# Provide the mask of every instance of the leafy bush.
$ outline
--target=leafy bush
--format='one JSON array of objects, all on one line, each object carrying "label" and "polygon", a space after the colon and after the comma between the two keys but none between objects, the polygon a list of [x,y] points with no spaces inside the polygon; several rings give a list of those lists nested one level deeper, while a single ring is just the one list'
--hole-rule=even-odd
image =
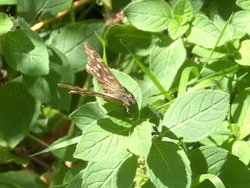
[{"label": "leafy bush", "polygon": [[[1,170],[0,177],[0,187],[75,187],[158,187],[180,188],[189,187],[210,187],[245,188],[250,187],[250,173],[249,169],[250,153],[249,137],[250,133],[249,102],[250,29],[250,4],[248,0],[227,1],[183,0],[170,0],[110,1],[70,0],[12,1],[2,0],[1,4],[0,23],[1,54],[0,75],[0,153]],[[126,111],[122,104],[85,95],[70,95],[67,90],[57,86],[58,82],[82,87],[88,90],[104,93],[101,86],[85,70],[88,59],[82,44],[87,41],[112,68],[112,72],[122,85],[133,95],[137,102]]]}]

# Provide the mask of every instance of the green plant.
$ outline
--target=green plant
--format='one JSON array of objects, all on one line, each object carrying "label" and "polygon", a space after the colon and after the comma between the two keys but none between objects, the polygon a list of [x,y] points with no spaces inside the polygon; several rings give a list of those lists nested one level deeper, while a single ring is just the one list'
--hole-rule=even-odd
[{"label": "green plant", "polygon": [[[250,5],[247,0],[240,0],[225,3],[218,0],[209,1],[203,0],[173,0],[169,1],[159,0],[123,1],[97,1],[83,0],[76,1],[64,0],[53,1],[51,0],[31,1],[20,0],[16,1],[1,1],[0,26],[1,57],[0,72],[0,154],[0,187],[74,187],[170,187],[210,187],[245,188],[250,187],[249,102],[250,29]],[[136,98],[137,104],[130,107],[129,112],[120,104],[98,98],[68,94],[67,90],[57,87],[57,83],[65,83],[91,89],[93,83],[95,91],[102,92],[100,87],[94,79],[84,71],[87,61],[83,46],[83,41],[88,41],[110,66],[114,74],[124,87],[128,89]],[[25,168],[31,170],[36,173],[24,172]],[[54,157],[48,156],[48,152],[53,153]],[[43,177],[39,179],[36,174]]]}]

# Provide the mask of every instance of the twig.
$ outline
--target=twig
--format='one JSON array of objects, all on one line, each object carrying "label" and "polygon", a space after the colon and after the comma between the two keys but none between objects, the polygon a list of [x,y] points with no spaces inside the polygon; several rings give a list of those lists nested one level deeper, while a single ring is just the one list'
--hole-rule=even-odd
[{"label": "twig", "polygon": [[[68,10],[65,10],[61,12],[58,13],[57,16],[54,17],[54,18],[47,20],[45,20],[36,24],[30,28],[34,31],[37,31],[44,27],[45,26],[64,16],[70,12],[70,9],[66,9]],[[81,6],[85,4],[91,0],[77,0],[79,1],[75,1],[72,6],[73,9],[79,8]]]}]

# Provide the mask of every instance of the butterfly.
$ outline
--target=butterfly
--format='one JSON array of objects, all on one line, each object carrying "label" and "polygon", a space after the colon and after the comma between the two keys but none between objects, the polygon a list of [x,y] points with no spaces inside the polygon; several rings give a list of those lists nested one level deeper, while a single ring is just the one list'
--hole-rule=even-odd
[{"label": "butterfly", "polygon": [[70,90],[69,94],[84,94],[89,96],[93,96],[100,97],[106,100],[110,100],[115,101],[122,103],[128,113],[128,111],[130,106],[136,103],[136,101],[133,95],[125,88],[122,85],[119,81],[114,75],[111,71],[109,67],[103,62],[103,60],[93,48],[86,42],[84,44],[84,48],[86,53],[88,57],[88,61],[86,67],[86,71],[94,77],[97,81],[104,91],[104,93],[101,93],[89,90],[84,89],[77,87],[64,84],[60,83],[58,85],[59,87],[66,88]]}]

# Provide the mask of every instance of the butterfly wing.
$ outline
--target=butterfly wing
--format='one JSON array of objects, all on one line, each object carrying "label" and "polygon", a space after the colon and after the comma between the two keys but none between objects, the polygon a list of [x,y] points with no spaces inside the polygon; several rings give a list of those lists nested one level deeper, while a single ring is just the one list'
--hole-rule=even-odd
[{"label": "butterfly wing", "polygon": [[105,92],[104,94],[92,91],[87,90],[77,87],[64,84],[58,84],[59,87],[66,88],[70,90],[70,93],[74,93],[83,94],[91,96],[95,96],[110,100],[114,100],[122,103],[126,107],[127,113],[129,109],[129,106],[136,103],[136,101],[133,96],[133,95],[128,92],[121,84],[118,80],[113,74],[107,65],[105,64],[104,63],[102,59],[98,54],[88,43],[84,43],[84,47],[88,57],[88,61],[86,67],[87,72],[95,77],[97,81],[103,89]]},{"label": "butterfly wing", "polygon": [[86,70],[87,72],[95,77],[97,81],[106,93],[111,95],[114,96],[118,95],[122,93],[127,93],[121,84],[113,74],[109,68],[103,61],[102,59],[94,49],[86,42],[84,44],[84,47],[88,57],[88,61],[86,66]]},{"label": "butterfly wing", "polygon": [[109,100],[114,100],[119,101],[119,99],[117,98],[115,98],[111,96],[104,94],[89,90],[84,89],[74,86],[69,85],[65,84],[59,83],[57,85],[62,88],[65,88],[70,90],[70,92],[68,93],[73,94],[82,94],[90,96],[94,96],[103,98]]}]

